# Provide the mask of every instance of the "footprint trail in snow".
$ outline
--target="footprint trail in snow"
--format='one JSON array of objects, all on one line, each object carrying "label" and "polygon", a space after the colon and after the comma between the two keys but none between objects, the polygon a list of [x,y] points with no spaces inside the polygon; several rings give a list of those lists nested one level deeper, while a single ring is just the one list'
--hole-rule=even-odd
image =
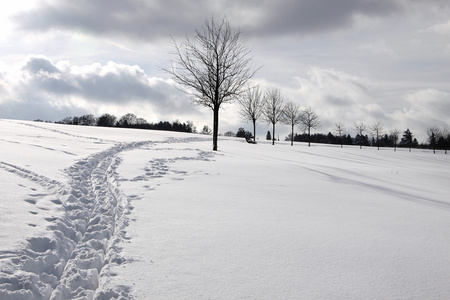
[{"label": "footprint trail in snow", "polygon": [[[0,168],[38,184],[49,192],[40,196],[51,196],[53,204],[62,206],[63,212],[60,216],[45,218],[49,223],[48,229],[52,233],[46,236],[29,238],[27,247],[20,252],[0,253],[0,299],[120,299],[130,299],[130,286],[110,286],[109,279],[115,274],[110,269],[127,262],[120,254],[119,242],[126,240],[126,227],[129,221],[127,217],[131,211],[130,200],[121,192],[117,178],[116,170],[121,162],[120,152],[139,149],[145,146],[153,147],[156,143],[147,141],[119,144],[107,150],[91,155],[66,170],[70,180],[65,184],[16,166],[0,161]],[[181,159],[191,159],[208,160],[210,154],[199,151],[198,156],[166,159],[153,159],[143,170],[145,174],[133,180],[148,180],[163,177],[169,173],[168,163]],[[28,199],[29,203],[36,204],[37,199]],[[32,209],[29,214],[38,214]],[[172,173],[184,175],[182,171]],[[170,139],[170,143],[178,142]]]}]

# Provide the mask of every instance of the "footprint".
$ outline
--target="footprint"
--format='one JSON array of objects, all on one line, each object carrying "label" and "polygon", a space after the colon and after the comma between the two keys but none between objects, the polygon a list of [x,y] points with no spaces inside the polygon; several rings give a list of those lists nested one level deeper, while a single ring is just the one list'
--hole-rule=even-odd
[{"label": "footprint", "polygon": [[63,203],[58,199],[55,199],[50,201],[53,202],[55,204],[59,204],[59,205]]},{"label": "footprint", "polygon": [[49,195],[47,194],[30,194],[30,196],[35,197],[43,197]]},{"label": "footprint", "polygon": [[49,222],[53,222],[58,219],[55,217],[49,217],[47,218],[43,218],[47,221]]},{"label": "footprint", "polygon": [[31,227],[35,227],[38,225],[34,224],[28,223],[30,224],[26,224]]},{"label": "footprint", "polygon": [[29,247],[32,251],[41,253],[45,252],[49,249],[56,249],[56,242],[47,237],[36,237],[28,239],[29,245]]},{"label": "footprint", "polygon": [[29,203],[31,204],[35,204],[38,202],[36,200],[32,199],[25,199],[24,201]]},{"label": "footprint", "polygon": [[34,215],[38,214],[39,213],[34,211],[30,211],[28,212]]}]

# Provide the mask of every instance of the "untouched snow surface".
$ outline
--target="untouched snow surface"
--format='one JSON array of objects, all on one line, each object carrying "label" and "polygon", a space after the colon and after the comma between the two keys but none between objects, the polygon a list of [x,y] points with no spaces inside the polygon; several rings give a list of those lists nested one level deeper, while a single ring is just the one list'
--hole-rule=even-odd
[{"label": "untouched snow surface", "polygon": [[450,155],[420,150],[401,150],[349,147],[297,144],[292,147],[283,142],[273,146],[263,141],[255,145],[248,144],[242,139],[220,138],[218,152],[211,151],[211,137],[179,133],[61,125],[0,119],[0,299],[448,299],[450,295],[450,168]]}]

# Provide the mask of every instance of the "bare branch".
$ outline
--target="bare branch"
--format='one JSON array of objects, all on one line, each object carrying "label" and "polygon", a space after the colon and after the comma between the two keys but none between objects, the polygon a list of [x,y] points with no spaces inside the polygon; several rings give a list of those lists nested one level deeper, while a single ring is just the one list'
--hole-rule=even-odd
[{"label": "bare branch", "polygon": [[307,108],[302,111],[301,116],[301,127],[304,132],[308,131],[308,146],[310,146],[310,143],[311,129],[317,129],[320,125],[319,119],[318,116],[312,108]]},{"label": "bare branch", "polygon": [[336,132],[339,136],[341,148],[343,147],[343,140],[342,135],[344,134],[345,126],[342,122],[339,122],[335,124],[335,130]]},{"label": "bare branch", "polygon": [[300,106],[290,101],[290,102],[286,103],[283,110],[284,115],[283,122],[287,125],[291,126],[291,146],[293,145],[294,135],[294,127],[299,124],[301,123],[301,115]]},{"label": "bare branch", "polygon": [[383,129],[384,127],[382,123],[378,121],[378,122],[373,123],[370,128],[371,128],[373,138],[374,137],[376,137],[376,141],[378,150],[379,150],[379,143],[380,137],[383,133]]},{"label": "bare branch", "polygon": [[355,138],[358,138],[359,135],[359,141],[360,149],[362,149],[362,146],[364,142],[364,133],[366,130],[366,125],[362,122],[358,123],[355,123],[355,128],[357,135]]},{"label": "bare branch", "polygon": [[258,85],[254,87],[248,89],[244,95],[238,98],[239,104],[240,104],[238,112],[242,116],[245,121],[251,121],[254,127],[253,134],[254,139],[256,139],[256,123],[258,119],[262,116],[264,108],[264,102]]},{"label": "bare branch", "polygon": [[279,121],[283,120],[284,115],[283,106],[283,100],[281,97],[280,90],[277,88],[268,89],[264,97],[264,108],[263,115],[265,120],[268,123],[272,124],[273,128],[272,137],[272,143],[274,146],[275,132],[275,126]]}]

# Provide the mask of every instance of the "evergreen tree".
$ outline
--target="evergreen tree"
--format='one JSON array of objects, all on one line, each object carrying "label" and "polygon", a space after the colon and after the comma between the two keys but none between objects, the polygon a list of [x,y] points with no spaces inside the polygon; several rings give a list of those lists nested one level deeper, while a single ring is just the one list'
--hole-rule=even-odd
[{"label": "evergreen tree", "polygon": [[409,152],[411,152],[411,149],[413,145],[413,135],[409,129],[409,128],[406,130],[405,130],[402,137],[399,145],[407,147],[409,147]]},{"label": "evergreen tree", "polygon": [[251,132],[247,131],[242,127],[240,127],[237,132],[236,135],[236,137],[242,137],[247,139],[251,139],[253,137]]}]

